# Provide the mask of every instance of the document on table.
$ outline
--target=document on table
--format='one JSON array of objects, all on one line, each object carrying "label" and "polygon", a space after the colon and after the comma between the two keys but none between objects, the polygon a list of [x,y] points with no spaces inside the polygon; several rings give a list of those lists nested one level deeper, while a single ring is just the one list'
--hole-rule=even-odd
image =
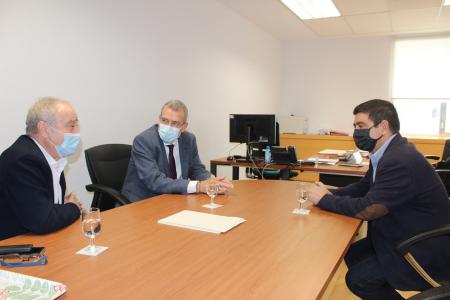
[{"label": "document on table", "polygon": [[347,151],[345,150],[329,149],[325,149],[318,152],[319,154],[330,155],[334,155],[343,156],[347,154]]},{"label": "document on table", "polygon": [[311,162],[315,162],[317,159],[317,163],[319,164],[323,164],[334,165],[340,160],[336,159],[318,158],[314,156],[313,157],[309,157],[306,161]]},{"label": "document on table", "polygon": [[187,210],[182,211],[162,219],[158,220],[158,223],[168,225],[203,231],[219,234],[225,232],[246,221],[245,219],[237,217],[231,217],[193,211]]},{"label": "document on table", "polygon": [[339,165],[341,166],[358,167],[369,166],[369,162],[368,161],[364,161],[360,163],[343,162],[340,162]]}]

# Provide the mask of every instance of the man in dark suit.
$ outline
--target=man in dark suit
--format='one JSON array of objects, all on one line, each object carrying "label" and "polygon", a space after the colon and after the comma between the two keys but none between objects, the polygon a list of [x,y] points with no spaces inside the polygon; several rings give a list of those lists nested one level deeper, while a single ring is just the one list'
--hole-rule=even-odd
[{"label": "man in dark suit", "polygon": [[[188,125],[187,121],[188,111],[184,103],[178,100],[171,100],[162,107],[159,119],[159,124],[153,126],[138,135],[134,140],[132,148],[132,153],[123,187],[121,192],[131,201],[136,201],[162,194],[184,194],[200,192],[205,193],[207,181],[212,176],[200,161],[195,136],[186,131]],[[222,193],[234,186],[224,177],[214,179],[219,185]]]},{"label": "man in dark suit", "polygon": [[44,234],[58,230],[72,223],[79,218],[81,207],[74,192],[65,197],[65,180],[63,170],[67,162],[66,157],[74,153],[79,145],[80,139],[77,115],[72,106],[66,101],[53,98],[41,98],[29,110],[26,121],[26,135],[21,136],[7,149],[0,155],[0,240],[28,232]]},{"label": "man in dark suit", "polygon": [[[400,125],[397,113],[393,104],[387,101],[375,99],[360,104],[353,110],[355,130],[353,136],[358,149],[369,151],[370,161],[369,170],[361,181],[335,190],[327,190],[323,184],[317,182],[310,190],[310,200],[321,208],[368,221],[368,232],[367,237],[352,244],[345,258],[349,270],[346,276],[347,285],[352,292],[363,299],[404,299],[394,290],[423,290],[430,287],[395,249],[397,243],[416,234],[450,222],[450,204],[446,190],[437,174],[421,153],[399,133]],[[417,244],[412,253],[436,281],[445,281],[450,279],[450,237],[441,237]]]}]

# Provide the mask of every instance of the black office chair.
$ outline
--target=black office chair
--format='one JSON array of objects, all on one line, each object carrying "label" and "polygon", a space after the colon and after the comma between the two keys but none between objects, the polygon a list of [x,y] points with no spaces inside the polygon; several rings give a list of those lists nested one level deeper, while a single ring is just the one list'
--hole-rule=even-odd
[{"label": "black office chair", "polygon": [[408,300],[450,300],[450,285],[444,285],[446,286],[441,286],[436,288],[432,288],[420,293],[415,295],[415,296],[408,298]]},{"label": "black office chair", "polygon": [[447,139],[445,143],[442,156],[441,157],[434,155],[424,155],[426,159],[430,160],[435,161],[433,164],[436,168],[441,169],[450,169],[450,139]]},{"label": "black office chair", "polygon": [[268,168],[264,169],[260,168],[249,168],[248,172],[246,172],[246,176],[249,178],[258,179],[279,180],[288,180],[299,175],[299,172],[297,171],[285,169],[274,169]]},{"label": "black office chair", "polygon": [[91,207],[98,207],[102,211],[110,209],[119,206],[131,203],[121,192],[131,155],[131,145],[119,144],[106,144],[93,147],[89,149],[85,150],[86,163],[92,184],[86,185],[87,190],[94,193],[94,195]]},{"label": "black office chair", "polygon": [[450,300],[450,282],[438,282],[433,279],[422,267],[415,259],[411,253],[412,246],[422,241],[444,235],[450,235],[450,224],[446,224],[438,228],[421,233],[415,236],[398,243],[397,250],[408,262],[425,281],[429,283],[432,288],[422,292],[408,299],[419,300]]},{"label": "black office chair", "polygon": [[435,169],[436,173],[438,174],[446,189],[449,197],[450,199],[450,169]]}]

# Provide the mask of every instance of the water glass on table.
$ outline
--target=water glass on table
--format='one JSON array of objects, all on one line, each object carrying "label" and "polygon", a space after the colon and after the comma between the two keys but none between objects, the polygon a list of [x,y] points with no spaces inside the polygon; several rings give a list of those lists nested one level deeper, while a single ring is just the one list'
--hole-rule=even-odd
[{"label": "water glass on table", "polygon": [[224,206],[216,203],[214,203],[214,199],[219,192],[220,190],[220,186],[218,182],[214,180],[209,180],[207,184],[206,190],[207,194],[210,198],[210,203],[208,204],[203,205],[203,207],[204,207],[212,209]]},{"label": "water glass on table", "polygon": [[299,208],[295,208],[293,211],[294,214],[304,215],[308,215],[310,212],[310,210],[304,208],[304,202],[305,204],[308,200],[308,191],[307,184],[304,182],[300,182],[296,187],[296,199],[298,203],[299,201]]}]

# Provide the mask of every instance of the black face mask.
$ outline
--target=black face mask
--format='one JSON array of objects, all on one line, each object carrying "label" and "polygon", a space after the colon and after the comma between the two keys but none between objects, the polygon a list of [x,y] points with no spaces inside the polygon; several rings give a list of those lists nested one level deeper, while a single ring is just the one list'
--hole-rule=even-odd
[{"label": "black face mask", "polygon": [[353,138],[355,143],[358,148],[362,150],[371,152],[375,147],[377,142],[383,135],[376,139],[371,138],[370,135],[370,130],[377,125],[375,125],[371,127],[366,129],[355,129],[353,134]]}]

